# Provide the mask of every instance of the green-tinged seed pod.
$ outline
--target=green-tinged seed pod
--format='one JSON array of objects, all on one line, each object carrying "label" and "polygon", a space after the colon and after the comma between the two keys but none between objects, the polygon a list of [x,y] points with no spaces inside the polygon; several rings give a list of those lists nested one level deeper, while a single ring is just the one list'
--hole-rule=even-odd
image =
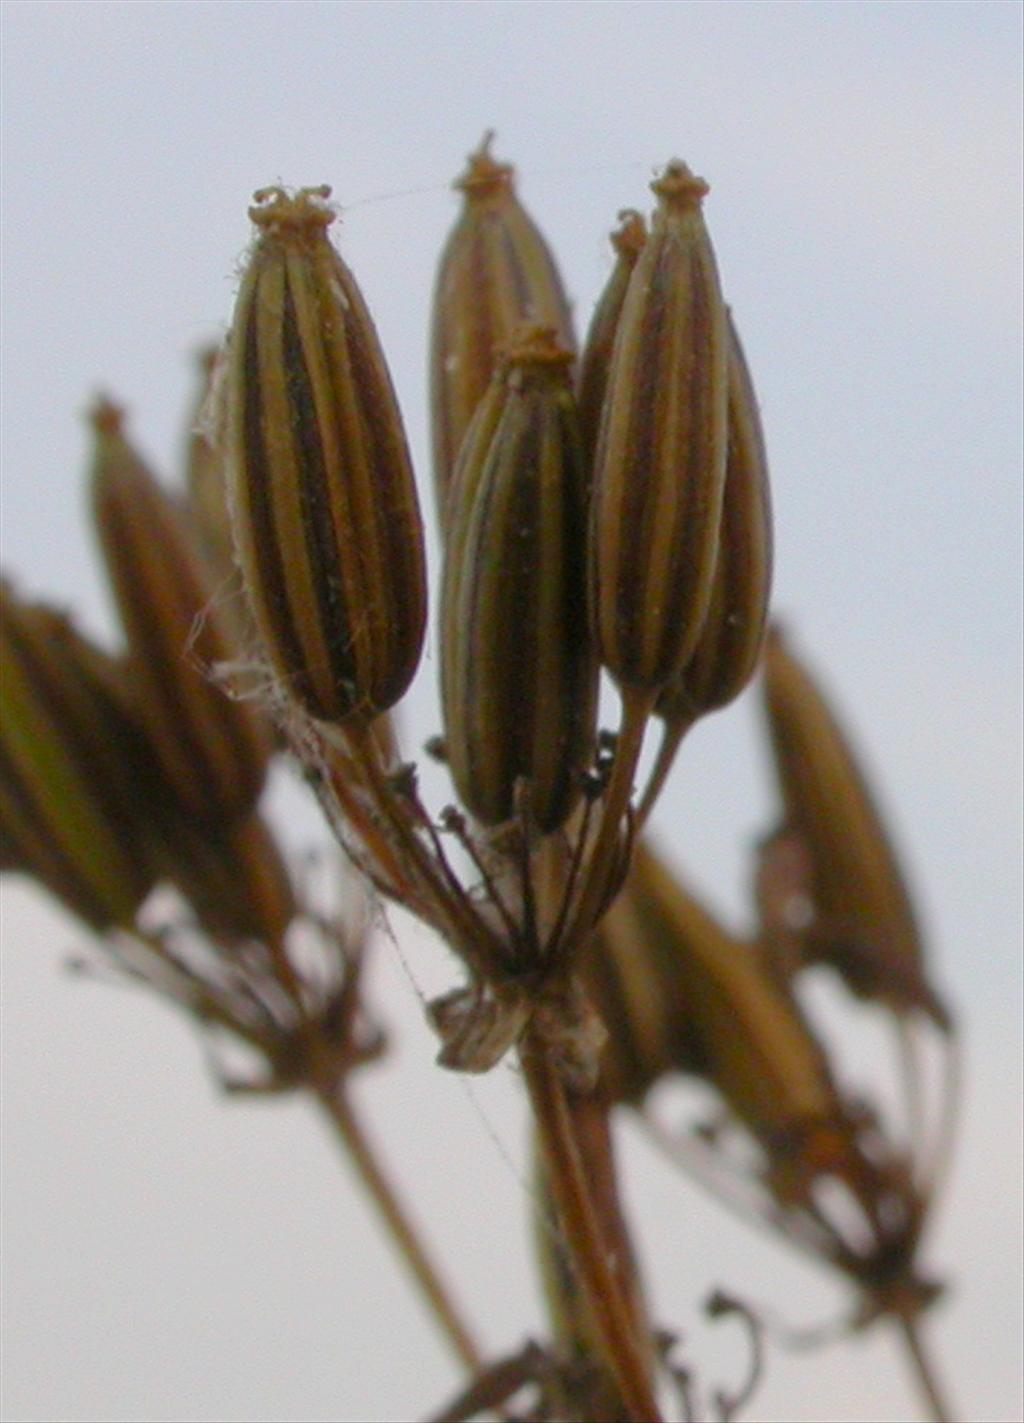
[{"label": "green-tinged seed pod", "polygon": [[809,859],[809,891],[815,916],[804,937],[809,957],[830,962],[856,996],[883,1002],[899,1014],[919,1008],[945,1030],[951,1026],[948,1011],[928,981],[920,932],[897,860],[870,790],[843,731],[809,673],[787,647],[778,629],[770,630],[764,656],[764,693],[771,747],[789,831],[798,834]]},{"label": "green-tinged seed pod", "polygon": [[714,256],[700,208],[708,186],[675,161],[652,186],[660,201],[650,233],[631,276],[616,335],[595,458],[591,526],[591,614],[602,662],[621,685],[654,692],[670,681],[693,653],[707,612],[717,551],[727,452],[727,325]]},{"label": "green-tinged seed pod", "polygon": [[517,783],[524,783],[530,820],[545,833],[562,824],[577,799],[580,773],[590,760],[595,730],[597,669],[588,634],[585,595],[585,470],[569,371],[571,357],[550,328],[527,328],[510,350],[467,438],[455,477],[441,616],[441,677],[449,764],[461,800],[482,823],[494,824],[510,819],[517,812]]},{"label": "green-tinged seed pod", "polygon": [[727,467],[717,558],[709,608],[695,650],[685,666],[660,696],[656,710],[667,721],[689,724],[703,714],[723,707],[737,697],[754,674],[763,646],[772,571],[772,531],[767,459],[756,397],[740,341],[730,315],[729,320],[728,413],[729,429]]},{"label": "green-tinged seed pod", "polygon": [[224,388],[229,488],[237,552],[260,636],[285,689],[314,716],[327,721],[370,720],[401,698],[418,666],[427,612],[422,526],[400,412],[374,325],[354,278],[330,243],[325,230],[333,219],[326,188],[302,190],[292,197],[276,187],[258,193],[250,214],[259,232],[239,291],[230,338]]},{"label": "green-tinged seed pod", "polygon": [[181,819],[165,824],[160,851],[163,871],[189,902],[201,927],[212,938],[230,945],[251,940],[279,946],[298,909],[289,872],[270,829],[257,812],[219,832],[205,833],[202,828]]},{"label": "green-tinged seed pod", "polygon": [[490,133],[454,185],[464,196],[464,208],[443,250],[434,294],[430,362],[431,410],[436,498],[443,533],[447,526],[447,493],[465,433],[496,369],[500,351],[507,345],[516,327],[526,322],[552,326],[565,350],[576,351],[571,312],[555,262],[545,240],[517,198],[512,167],[497,162],[489,152]]},{"label": "green-tinged seed pod", "polygon": [[160,485],[124,436],[122,411],[102,400],[92,414],[96,443],[92,493],[96,528],[121,619],[127,635],[133,683],[137,690],[140,715],[168,781],[181,805],[203,822],[224,825],[249,813],[262,790],[270,749],[269,728],[253,703],[231,698],[210,676],[213,670],[231,661],[235,652],[230,630],[215,602],[212,579],[184,511]]},{"label": "green-tinged seed pod", "polygon": [[63,616],[41,605],[23,603],[5,583],[0,601],[0,828],[9,847],[9,859],[44,884],[74,914],[94,929],[129,928],[156,878],[156,870],[139,815],[148,798],[144,741],[117,699],[118,666],[78,634]]},{"label": "green-tinged seed pod", "polygon": [[619,226],[610,236],[616,256],[615,264],[593,314],[581,356],[578,389],[578,403],[581,428],[588,462],[592,461],[597,442],[615,337],[631,276],[647,238],[646,224],[641,214],[630,209],[619,213]]},{"label": "green-tinged seed pod", "polygon": [[824,1056],[794,1003],[765,970],[754,946],[732,936],[702,907],[646,842],[640,843],[627,885],[602,925],[601,952],[590,956],[585,974],[587,990],[612,1032],[602,1069],[607,1089],[627,1100],[638,1101],[661,1076],[672,1071],[695,1073],[712,1083],[735,1114],[770,1151],[812,1131],[828,1136],[840,1110]]}]

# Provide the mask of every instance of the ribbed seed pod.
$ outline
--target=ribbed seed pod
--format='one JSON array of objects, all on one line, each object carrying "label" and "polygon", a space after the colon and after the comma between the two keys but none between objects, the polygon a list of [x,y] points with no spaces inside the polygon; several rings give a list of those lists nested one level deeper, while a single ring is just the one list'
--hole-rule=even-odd
[{"label": "ribbed seed pod", "polygon": [[927,980],[922,942],[906,886],[874,800],[845,735],[810,675],[787,647],[778,629],[769,631],[764,658],[764,692],[772,752],[789,831],[799,834],[809,857],[814,918],[806,938],[811,956],[830,961],[856,996],[885,1002],[898,1014],[919,1008],[943,1028],[950,1027],[949,1013]]},{"label": "ribbed seed pod", "polygon": [[585,975],[588,992],[612,1031],[602,1069],[605,1086],[628,1100],[638,1100],[659,1077],[670,1071],[694,1072],[712,1083],[739,1119],[770,1149],[790,1142],[812,1130],[828,1130],[838,1114],[837,1099],[821,1051],[792,1001],[766,972],[753,946],[733,937],[691,896],[645,842],[640,843],[625,890],[605,917],[600,953],[589,956]]},{"label": "ribbed seed pod", "polygon": [[693,655],[659,698],[656,710],[666,720],[690,723],[699,716],[728,704],[743,690],[755,671],[763,644],[772,570],[772,533],[767,461],[757,401],[742,348],[731,315],[729,319],[728,411],[729,432],[727,466],[717,558],[709,608]]},{"label": "ribbed seed pod", "polygon": [[443,533],[446,527],[447,491],[464,437],[477,406],[487,390],[499,356],[517,326],[526,321],[554,327],[563,348],[575,352],[571,312],[555,263],[545,240],[515,195],[513,168],[495,161],[489,151],[490,133],[453,186],[464,194],[464,209],[443,250],[434,294],[430,362],[431,408],[436,499]]},{"label": "ribbed seed pod", "polygon": [[692,654],[707,612],[717,551],[727,452],[727,323],[712,249],[700,209],[708,186],[675,161],[652,186],[660,200],[650,235],[633,270],[618,326],[595,459],[591,533],[591,607],[602,662],[622,685],[654,691],[669,681]]},{"label": "ribbed seed pod", "polygon": [[278,188],[259,192],[250,214],[259,231],[237,300],[230,340],[225,393],[229,488],[237,552],[259,632],[284,687],[316,717],[336,723],[352,717],[370,720],[400,699],[418,666],[425,624],[426,592],[422,526],[400,413],[375,328],[359,289],[325,234],[334,214],[325,204],[328,188],[288,195]]},{"label": "ribbed seed pod", "polygon": [[588,635],[585,596],[585,471],[569,371],[571,359],[550,328],[529,328],[512,347],[468,438],[456,476],[444,581],[440,656],[448,758],[459,797],[480,821],[494,825],[515,815],[517,781],[527,782],[530,819],[545,832],[563,823],[578,795],[579,773],[589,761],[594,736],[597,671]]},{"label": "ribbed seed pod", "polygon": [[121,410],[102,400],[92,415],[96,438],[92,493],[96,527],[121,620],[126,631],[140,715],[170,786],[180,803],[202,822],[224,825],[249,813],[262,790],[270,749],[269,730],[253,703],[231,699],[207,672],[235,656],[230,632],[212,599],[212,580],[182,510],[163,489],[123,435]]},{"label": "ribbed seed pod", "polygon": [[615,338],[631,276],[647,238],[646,223],[637,211],[625,210],[619,214],[619,227],[610,237],[616,256],[616,262],[593,314],[581,356],[578,389],[578,403],[581,428],[588,461],[592,461],[597,442]]},{"label": "ribbed seed pod", "polygon": [[138,813],[149,797],[142,738],[115,702],[116,665],[78,635],[64,617],[41,605],[24,603],[4,584],[0,601],[0,828],[9,845],[8,858],[45,885],[73,913],[96,930],[130,926],[156,877],[151,850]]}]

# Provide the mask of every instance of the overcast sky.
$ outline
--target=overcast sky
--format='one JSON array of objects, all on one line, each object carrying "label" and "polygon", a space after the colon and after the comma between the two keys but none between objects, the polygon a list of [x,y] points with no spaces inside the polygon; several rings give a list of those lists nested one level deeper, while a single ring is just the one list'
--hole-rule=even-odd
[{"label": "overcast sky", "polygon": [[[1020,302],[1021,10],[1019,4],[267,3],[6,3],[3,15],[4,127],[3,565],[25,592],[71,604],[98,635],[113,627],[83,509],[84,407],[99,389],[127,403],[137,441],[169,476],[178,470],[195,350],[224,332],[249,234],[245,207],[259,185],[331,183],[345,212],[334,232],[377,317],[426,489],[425,341],[434,263],[457,205],[447,186],[486,127],[497,129],[496,153],[519,166],[522,196],[557,252],[582,327],[611,265],[606,234],[622,206],[648,206],[651,171],[677,154],[711,182],[706,214],[762,403],[774,481],[778,610],[853,726],[892,818],[930,933],[938,975],[965,1020],[969,1069],[967,1116],[956,1168],[930,1243],[932,1265],[955,1283],[931,1330],[965,1419],[1020,1419]],[[5,1417],[15,1420],[407,1419],[436,1405],[456,1380],[318,1126],[297,1104],[227,1105],[214,1095],[188,1031],[157,1003],[70,979],[60,969],[79,931],[38,896],[16,881],[4,886]],[[373,987],[400,1044],[394,1064],[367,1077],[362,1098],[492,1349],[508,1349],[542,1324],[528,1268],[518,1083],[508,1067],[472,1088],[430,1066],[434,1048],[395,946],[382,941]],[[681,1327],[700,1376],[727,1384],[738,1362],[736,1339],[699,1321],[699,1302],[713,1284],[768,1302],[800,1324],[840,1311],[845,1296],[819,1272],[727,1221],[632,1135],[625,1163],[661,1322]],[[742,915],[749,844],[772,812],[753,698],[696,731],[657,816],[666,843],[723,913]],[[892,1342],[878,1333],[804,1360],[772,1352],[756,1417],[907,1420],[919,1416]],[[448,954],[395,921],[411,977],[428,993],[457,981]],[[416,743],[436,729],[431,648],[405,718]],[[316,842],[321,830],[294,792],[277,791],[292,842]]]}]

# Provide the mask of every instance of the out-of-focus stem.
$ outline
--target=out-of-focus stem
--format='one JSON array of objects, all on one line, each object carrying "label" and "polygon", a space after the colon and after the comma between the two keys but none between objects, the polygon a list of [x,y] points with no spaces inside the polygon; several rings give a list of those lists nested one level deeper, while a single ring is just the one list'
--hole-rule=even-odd
[{"label": "out-of-focus stem", "polygon": [[373,1200],[392,1240],[417,1284],[437,1323],[455,1354],[471,1373],[482,1367],[482,1357],[468,1328],[464,1323],[437,1269],[431,1260],[409,1216],[381,1166],[376,1152],[354,1112],[344,1090],[334,1090],[327,1085],[314,1088],[318,1101],[343,1145],[346,1154]]},{"label": "out-of-focus stem", "polygon": [[933,1365],[924,1348],[917,1320],[912,1314],[901,1313],[896,1316],[896,1321],[900,1327],[920,1390],[927,1404],[929,1416],[933,1423],[952,1423],[955,1415],[941,1387]]},{"label": "out-of-focus stem", "polygon": [[638,1339],[633,1315],[611,1263],[580,1156],[564,1088],[545,1043],[535,1034],[529,1034],[522,1044],[520,1056],[559,1218],[606,1363],[614,1375],[628,1413],[628,1423],[662,1423],[650,1376]]}]

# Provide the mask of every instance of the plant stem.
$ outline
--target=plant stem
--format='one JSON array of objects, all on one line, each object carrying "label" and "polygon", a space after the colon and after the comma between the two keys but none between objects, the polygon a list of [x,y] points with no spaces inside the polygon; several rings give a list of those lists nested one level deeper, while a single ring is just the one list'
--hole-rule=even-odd
[{"label": "plant stem", "polygon": [[343,1090],[315,1086],[316,1097],[341,1141],[348,1157],[377,1207],[392,1241],[401,1255],[453,1351],[470,1372],[475,1372],[482,1367],[482,1357],[470,1332],[462,1320],[436,1268],[429,1257],[410,1218],[383,1170],[375,1151]]},{"label": "plant stem", "polygon": [[661,1423],[661,1417],[636,1333],[630,1308],[624,1299],[604,1241],[581,1158],[563,1084],[551,1060],[548,1046],[535,1034],[528,1034],[520,1048],[520,1057],[561,1223],[578,1278],[608,1365],[616,1379],[631,1423]]},{"label": "plant stem", "polygon": [[926,1401],[932,1423],[952,1423],[954,1415],[950,1405],[941,1388],[932,1363],[925,1352],[916,1317],[908,1313],[899,1313],[895,1317],[900,1328],[922,1393]]}]

